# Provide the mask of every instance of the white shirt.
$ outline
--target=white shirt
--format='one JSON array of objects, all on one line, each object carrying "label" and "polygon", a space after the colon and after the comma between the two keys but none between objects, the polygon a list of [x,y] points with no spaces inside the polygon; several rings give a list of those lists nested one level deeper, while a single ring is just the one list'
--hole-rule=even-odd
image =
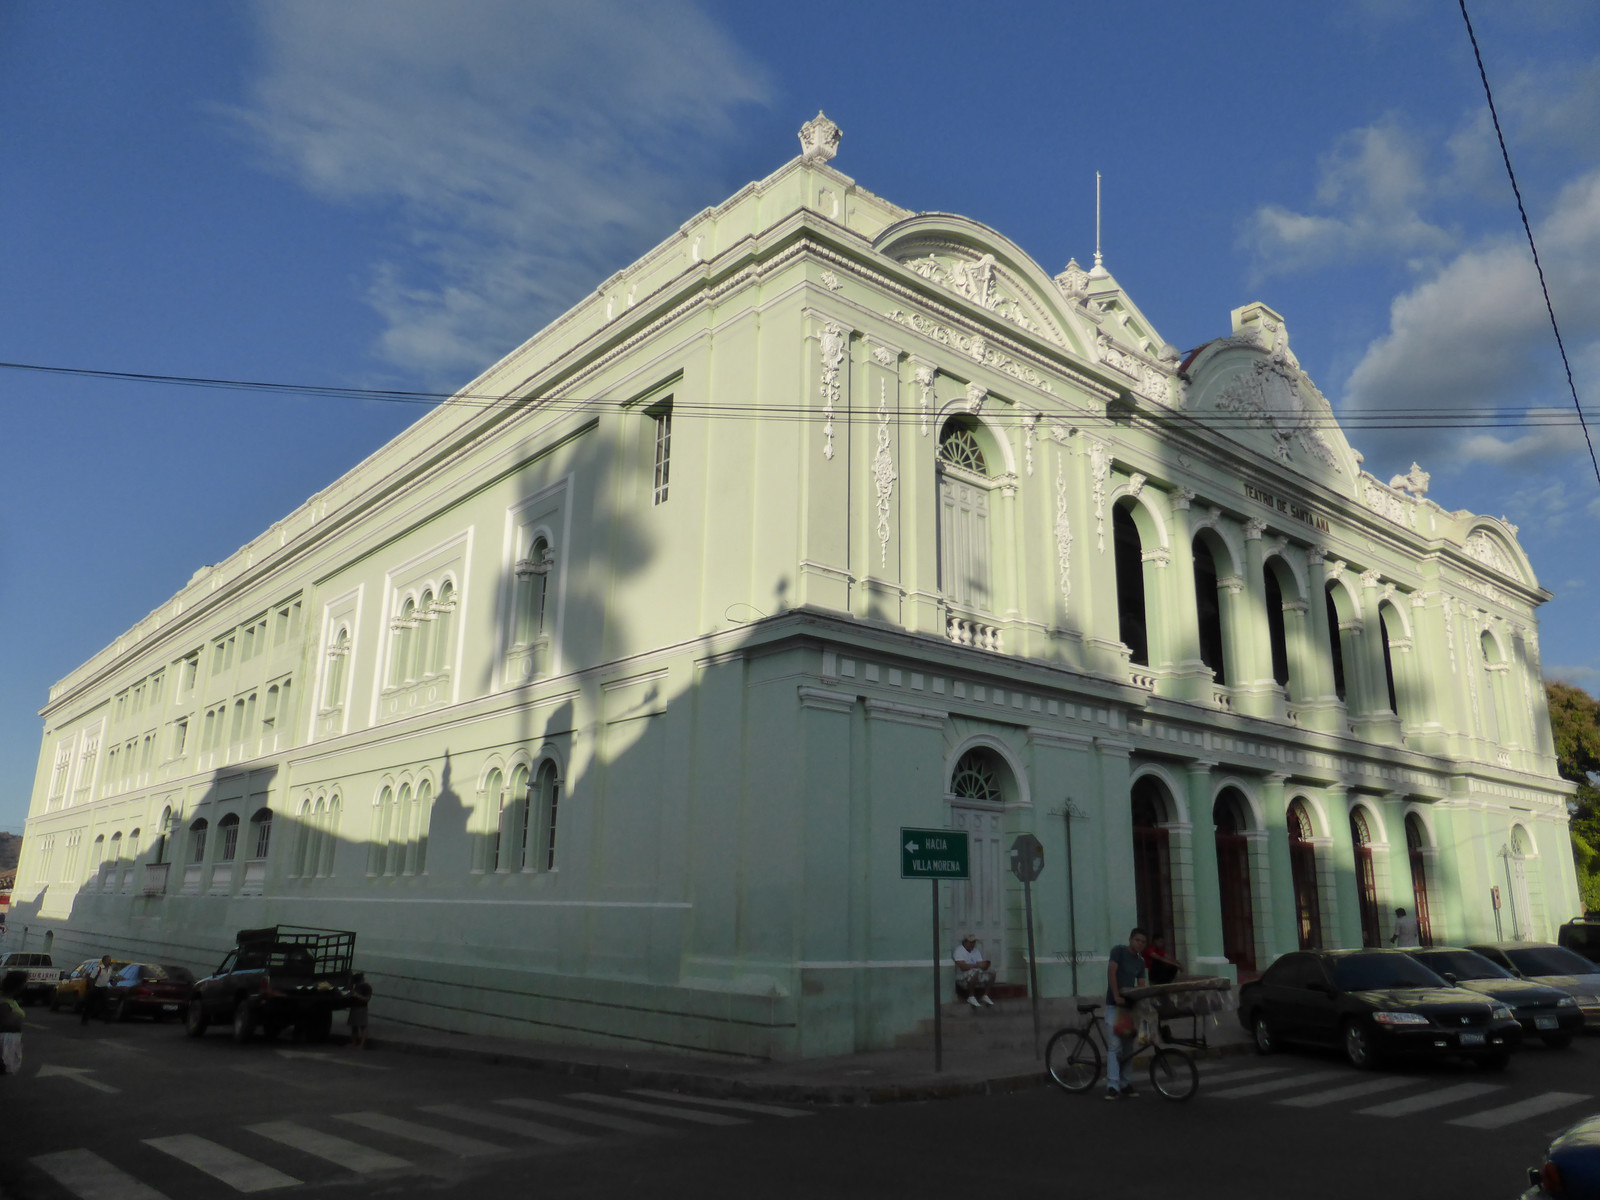
[{"label": "white shirt", "polygon": [[985,959],[981,949],[981,943],[975,943],[974,947],[969,951],[964,944],[958,944],[953,953],[953,958],[958,968],[963,970],[978,969],[980,965]]},{"label": "white shirt", "polygon": [[1395,932],[1395,944],[1400,948],[1415,947],[1420,946],[1419,928],[1417,918],[1409,914],[1396,919]]}]

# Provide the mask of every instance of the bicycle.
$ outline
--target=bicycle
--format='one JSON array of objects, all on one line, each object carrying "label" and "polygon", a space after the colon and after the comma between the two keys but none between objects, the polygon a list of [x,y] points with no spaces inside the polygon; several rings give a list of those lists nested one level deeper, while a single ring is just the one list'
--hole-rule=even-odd
[{"label": "bicycle", "polygon": [[[1047,1071],[1052,1081],[1068,1092],[1079,1093],[1089,1090],[1102,1077],[1104,1056],[1110,1052],[1099,1014],[1104,1004],[1097,1002],[1077,1004],[1078,1012],[1086,1018],[1081,1025],[1064,1027],[1050,1037],[1045,1053]],[[1123,1079],[1128,1079],[1128,1066],[1136,1058],[1147,1052],[1151,1054],[1148,1073],[1150,1085],[1166,1099],[1179,1102],[1189,1100],[1198,1089],[1198,1070],[1191,1054],[1158,1040],[1141,1037],[1130,1052],[1119,1056]]]}]

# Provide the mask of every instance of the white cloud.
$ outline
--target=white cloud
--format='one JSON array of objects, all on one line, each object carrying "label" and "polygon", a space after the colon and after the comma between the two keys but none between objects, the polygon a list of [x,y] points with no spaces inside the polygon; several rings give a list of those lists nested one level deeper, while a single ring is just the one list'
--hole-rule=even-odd
[{"label": "white cloud", "polygon": [[325,198],[368,207],[390,222],[395,244],[389,262],[373,264],[367,299],[387,322],[381,348],[391,362],[437,374],[475,370],[525,338],[627,261],[674,229],[698,207],[692,188],[713,169],[740,107],[766,99],[763,72],[689,0],[585,0],[580,5],[551,0],[340,0],[272,0],[257,7],[264,60],[247,108],[235,114],[279,167]]},{"label": "white cloud", "polygon": [[1263,205],[1252,217],[1243,240],[1254,255],[1257,278],[1304,270],[1361,257],[1398,254],[1421,261],[1451,249],[1455,236],[1422,217],[1419,205],[1429,192],[1424,150],[1397,122],[1386,120],[1344,135],[1321,161],[1315,200],[1320,213],[1300,213],[1279,205]]},{"label": "white cloud", "polygon": [[[1426,452],[1437,465],[1443,450],[1462,462],[1518,462],[1567,455],[1583,447],[1538,280],[1525,241],[1509,236],[1472,246],[1391,304],[1389,331],[1369,346],[1348,380],[1343,411],[1349,414],[1425,410],[1439,414],[1441,427],[1392,431],[1369,439],[1370,448],[1401,463]],[[1600,347],[1600,170],[1567,185],[1535,232],[1552,300],[1570,358],[1577,367]],[[1445,423],[1476,410],[1501,410],[1517,414],[1543,409],[1565,425],[1539,428],[1524,425],[1509,433],[1452,429]]]}]

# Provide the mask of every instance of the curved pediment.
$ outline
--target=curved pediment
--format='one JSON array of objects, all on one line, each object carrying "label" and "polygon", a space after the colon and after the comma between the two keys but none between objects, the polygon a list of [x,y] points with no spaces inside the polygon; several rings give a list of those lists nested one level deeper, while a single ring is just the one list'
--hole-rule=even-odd
[{"label": "curved pediment", "polygon": [[1234,312],[1234,336],[1210,342],[1191,354],[1182,369],[1187,379],[1180,406],[1195,416],[1201,426],[1253,450],[1267,458],[1352,497],[1358,494],[1360,470],[1359,461],[1337,424],[1328,401],[1302,369],[1291,350],[1282,318],[1258,303]]},{"label": "curved pediment", "polygon": [[874,249],[926,279],[1030,333],[1054,343],[1086,359],[1093,359],[1094,332],[1092,323],[1070,311],[1054,281],[1026,253],[1002,235],[976,221],[950,214],[921,214],[890,226],[875,240]]},{"label": "curved pediment", "polygon": [[1538,586],[1531,564],[1515,539],[1497,523],[1489,520],[1479,520],[1462,539],[1462,546],[1467,555],[1488,569],[1518,583]]}]

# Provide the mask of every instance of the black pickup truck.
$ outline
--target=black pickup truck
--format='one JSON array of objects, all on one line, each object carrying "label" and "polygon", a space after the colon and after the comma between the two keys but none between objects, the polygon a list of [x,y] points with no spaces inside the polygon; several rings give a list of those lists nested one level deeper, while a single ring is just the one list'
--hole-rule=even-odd
[{"label": "black pickup truck", "polygon": [[201,1037],[211,1023],[230,1022],[235,1042],[249,1041],[259,1032],[269,1038],[290,1027],[303,1040],[320,1041],[329,1036],[334,1012],[348,1007],[356,936],[353,932],[284,925],[238,931],[236,944],[213,974],[196,982],[189,998],[185,1029],[190,1037]]}]

